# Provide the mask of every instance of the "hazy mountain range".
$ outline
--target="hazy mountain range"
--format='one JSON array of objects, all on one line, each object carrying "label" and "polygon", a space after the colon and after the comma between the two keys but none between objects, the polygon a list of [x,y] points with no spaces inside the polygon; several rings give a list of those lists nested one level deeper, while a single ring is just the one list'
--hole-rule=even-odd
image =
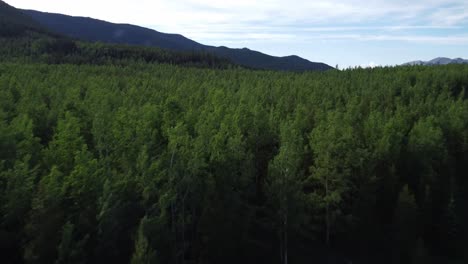
[{"label": "hazy mountain range", "polygon": [[458,58],[452,59],[443,57],[439,57],[428,61],[420,61],[422,60],[414,61],[402,64],[403,65],[429,65],[427,66],[434,65],[438,65],[457,64],[468,64],[468,60],[462,59],[463,58]]},{"label": "hazy mountain range", "polygon": [[234,63],[251,68],[259,69],[296,71],[317,70],[324,71],[334,68],[324,63],[312,62],[297,56],[275,57],[245,48],[241,49],[233,49],[225,47],[215,47],[201,44],[178,34],[171,34],[163,33],[150,29],[133,25],[125,24],[116,24],[96,19],[83,17],[76,17],[59,14],[48,13],[30,10],[21,10],[26,14],[33,18],[46,28],[56,33],[62,34],[69,37],[94,42],[98,41],[108,43],[124,44],[146,46],[150,46],[179,51],[201,51],[212,53],[217,56],[230,59]]}]

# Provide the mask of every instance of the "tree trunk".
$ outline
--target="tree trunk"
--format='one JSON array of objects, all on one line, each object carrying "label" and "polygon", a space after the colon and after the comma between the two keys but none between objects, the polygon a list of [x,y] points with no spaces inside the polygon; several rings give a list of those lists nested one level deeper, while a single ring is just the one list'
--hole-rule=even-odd
[{"label": "tree trunk", "polygon": [[[326,202],[326,245],[329,246],[330,244],[330,223],[329,208],[329,204],[330,203]],[[325,183],[325,196],[327,199],[328,195],[328,176],[326,176]]]},{"label": "tree trunk", "polygon": [[283,236],[282,232],[283,233],[281,229],[280,236],[280,252],[279,250],[280,254],[280,262],[278,263],[282,263],[284,258],[283,257]]},{"label": "tree trunk", "polygon": [[284,236],[285,245],[284,246],[285,253],[284,254],[284,264],[288,264],[288,227],[287,229],[288,223],[288,217],[287,210],[285,216]]}]

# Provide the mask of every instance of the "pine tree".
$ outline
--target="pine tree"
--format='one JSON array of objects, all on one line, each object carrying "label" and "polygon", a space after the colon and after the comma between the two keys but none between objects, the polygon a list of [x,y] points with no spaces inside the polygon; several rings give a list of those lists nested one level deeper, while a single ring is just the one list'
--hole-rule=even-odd
[{"label": "pine tree", "polygon": [[416,247],[417,238],[420,234],[420,228],[418,225],[418,208],[416,203],[414,194],[412,194],[407,184],[402,189],[399,195],[398,202],[394,215],[394,220],[396,244],[395,249],[396,250],[394,263],[409,263],[412,259],[412,255]]},{"label": "pine tree", "polygon": [[311,200],[322,217],[324,223],[325,243],[328,247],[331,242],[331,236],[337,219],[343,216],[342,206],[344,197],[348,189],[348,184],[351,167],[348,152],[354,148],[355,141],[351,127],[347,126],[342,118],[341,113],[330,113],[327,119],[313,130],[310,137],[310,147],[314,155],[314,160],[310,175],[307,181],[308,185],[313,186],[313,191],[310,195]]},{"label": "pine tree", "polygon": [[304,217],[305,199],[302,189],[303,174],[302,167],[304,148],[302,136],[291,122],[286,122],[281,125],[280,148],[278,155],[271,162],[269,168],[269,177],[267,180],[267,193],[274,207],[278,211],[277,220],[277,227],[279,235],[280,245],[280,257],[281,263],[287,264],[288,260],[289,244],[291,229],[299,230],[300,225]]},{"label": "pine tree", "polygon": [[146,215],[140,222],[137,233],[137,237],[135,241],[135,247],[134,252],[131,259],[131,264],[153,264],[158,263],[156,251],[152,249],[146,236],[144,233],[144,229],[147,221]]}]

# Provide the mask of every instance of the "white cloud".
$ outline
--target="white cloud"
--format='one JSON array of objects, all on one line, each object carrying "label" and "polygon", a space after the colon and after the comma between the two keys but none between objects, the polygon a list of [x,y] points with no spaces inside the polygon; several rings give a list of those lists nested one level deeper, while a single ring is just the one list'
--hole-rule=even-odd
[{"label": "white cloud", "polygon": [[436,25],[455,25],[468,20],[468,0],[415,0],[411,1],[403,0],[367,0],[318,0],[314,1],[292,0],[194,0],[71,0],[54,1],[50,0],[6,0],[11,4],[18,7],[36,9],[44,11],[64,13],[74,15],[89,16],[117,22],[124,22],[145,25],[160,25],[165,27],[195,24],[209,26],[215,23],[220,23],[226,25],[261,22],[272,26],[287,25],[293,23],[301,23],[322,25],[331,24],[358,23],[369,21],[384,23],[390,21],[407,21],[415,18]]},{"label": "white cloud", "polygon": [[353,42],[375,42],[378,46],[378,42],[397,42],[422,44],[426,45],[430,44],[441,45],[461,46],[468,45],[468,35],[439,36],[427,35],[404,35],[382,34],[370,34],[346,33],[340,33],[334,34],[324,33],[311,35],[274,33],[261,33],[233,34],[218,32],[195,32],[186,34],[191,38],[196,39],[202,39],[214,45],[232,45],[235,47],[248,47],[248,43],[256,43],[274,42],[280,45],[288,45],[294,43],[315,43],[319,41],[325,44],[331,42],[342,42],[346,43]]},{"label": "white cloud", "polygon": [[465,3],[465,5],[447,7],[438,9],[431,14],[430,18],[433,23],[433,24],[442,25],[455,25],[467,22],[468,20],[468,4]]},{"label": "white cloud", "polygon": [[363,68],[371,68],[380,67],[381,65],[376,63],[372,61],[371,62],[362,64],[360,66]]}]

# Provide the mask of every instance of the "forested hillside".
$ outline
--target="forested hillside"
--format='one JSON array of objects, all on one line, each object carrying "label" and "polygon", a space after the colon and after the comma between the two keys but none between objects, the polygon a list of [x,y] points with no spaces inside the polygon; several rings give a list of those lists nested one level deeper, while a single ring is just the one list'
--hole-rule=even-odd
[{"label": "forested hillside", "polygon": [[17,36],[23,34],[28,30],[37,31],[43,31],[41,27],[37,25],[37,22],[27,15],[19,11],[15,8],[10,6],[4,2],[0,0],[0,36]]},{"label": "forested hillside", "polygon": [[185,67],[212,68],[224,69],[227,68],[239,68],[240,66],[234,64],[227,59],[219,58],[209,53],[199,52],[178,52],[148,47],[143,47],[97,43],[80,42],[61,36],[53,36],[31,31],[26,31],[24,35],[12,37],[2,37],[0,34],[0,53],[1,61],[30,63],[63,64],[81,64],[104,65],[130,65],[136,63],[146,63],[155,64],[160,63],[177,65]]},{"label": "forested hillside", "polygon": [[50,31],[42,26],[36,21],[21,11],[7,4],[0,0],[0,62],[21,62],[25,63],[38,62],[50,64],[65,64],[128,65],[136,62],[143,63],[158,63],[173,64],[188,67],[215,68],[233,68],[240,67],[233,64],[230,60],[217,57],[213,54],[201,51],[175,51],[153,47],[144,47],[110,44],[82,42]]},{"label": "forested hillside", "polygon": [[468,67],[461,65],[360,69],[319,73],[291,73],[252,71],[241,69],[204,69],[140,62],[122,65],[111,63],[100,65],[76,64],[0,63],[0,254],[2,263],[353,263],[468,263],[468,105],[466,90],[468,83]]},{"label": "forested hillside", "polygon": [[177,34],[169,34],[156,31],[155,30],[127,24],[116,24],[96,19],[85,17],[76,17],[59,14],[49,13],[30,10],[21,10],[49,30],[66,36],[86,41],[94,42],[98,41],[106,43],[135,45],[156,47],[175,51],[208,53],[231,61],[248,68],[273,70],[296,71],[322,71],[334,69],[332,67],[323,63],[310,61],[296,56],[290,56],[280,57],[272,56],[245,48],[241,49],[235,49],[224,47],[217,47],[200,44],[181,35]]}]

